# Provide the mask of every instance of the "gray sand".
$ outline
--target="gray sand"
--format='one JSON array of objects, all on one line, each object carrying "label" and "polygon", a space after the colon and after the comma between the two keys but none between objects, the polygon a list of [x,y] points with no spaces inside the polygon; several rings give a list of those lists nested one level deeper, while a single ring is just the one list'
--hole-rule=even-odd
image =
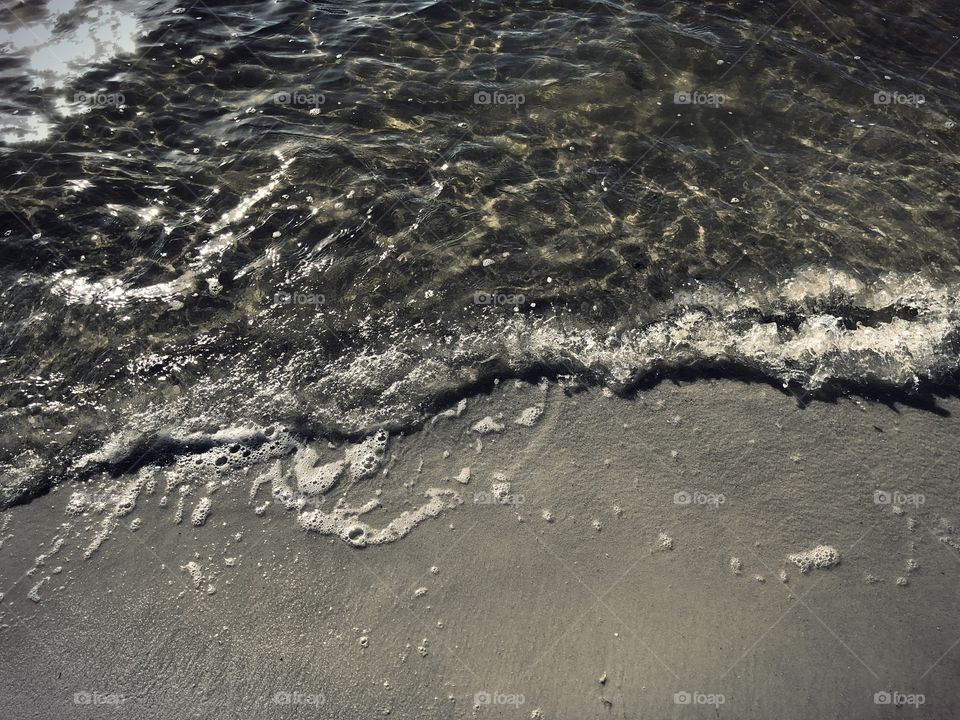
[{"label": "gray sand", "polygon": [[[381,487],[385,507],[364,518],[378,528],[397,514],[386,506],[414,508],[431,486],[456,490],[464,503],[422,523],[398,542],[363,549],[298,528],[293,512],[274,502],[258,517],[248,499],[250,481],[218,489],[206,524],[173,523],[174,503],[161,509],[157,495],[144,496],[90,560],[82,556],[100,515],[74,521],[63,513],[71,490],[67,488],[1,514],[0,553],[0,717],[7,718],[508,718],[859,718],[960,716],[960,625],[958,603],[960,501],[955,488],[959,401],[945,400],[948,415],[850,400],[806,406],[768,387],[723,381],[660,386],[626,402],[594,390],[569,397],[551,386],[542,416],[521,412],[540,401],[540,388],[507,383],[491,395],[471,398],[462,417],[444,418],[409,437],[390,438],[388,472],[356,483],[349,498],[360,505]],[[839,565],[802,571],[786,557],[823,544],[839,551]],[[66,541],[32,576],[24,576],[59,533]],[[511,485],[499,502],[488,502],[497,472]],[[505,429],[481,434],[469,428],[489,416]],[[876,693],[900,693],[904,708],[875,702]],[[469,466],[469,483],[456,479]]]}]

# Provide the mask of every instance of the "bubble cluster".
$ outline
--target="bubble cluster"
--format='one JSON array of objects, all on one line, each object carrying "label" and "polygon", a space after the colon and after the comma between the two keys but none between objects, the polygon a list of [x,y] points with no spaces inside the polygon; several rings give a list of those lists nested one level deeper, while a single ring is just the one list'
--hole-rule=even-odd
[{"label": "bubble cluster", "polygon": [[183,482],[205,482],[212,478],[226,476],[230,473],[287,456],[297,449],[298,445],[288,429],[278,426],[270,425],[265,427],[255,426],[245,426],[224,429],[210,434],[195,433],[182,436],[175,436],[177,441],[185,445],[192,443],[214,445],[209,450],[179,457],[172,470],[168,473],[167,492]]},{"label": "bubble cluster", "polygon": [[318,452],[308,447],[303,447],[297,454],[293,469],[299,491],[311,495],[320,495],[329,491],[340,478],[347,467],[347,462],[342,460],[331,462],[317,468],[316,464],[319,459]]},{"label": "bubble cluster", "polygon": [[89,508],[90,504],[85,494],[81,492],[74,492],[71,495],[66,506],[65,511],[68,515],[78,516],[85,512]]},{"label": "bubble cluster", "polygon": [[46,576],[31,587],[27,594],[28,599],[36,603],[40,603],[41,599],[39,593],[40,589],[51,579],[50,576]]},{"label": "bubble cluster", "polygon": [[503,424],[495,420],[490,416],[487,416],[474,424],[471,428],[472,431],[482,435],[489,434],[500,433],[504,431],[505,427]]},{"label": "bubble cluster", "polygon": [[539,420],[542,415],[544,410],[542,406],[534,406],[524,409],[519,416],[514,421],[515,424],[520,426],[531,427]]},{"label": "bubble cluster", "polygon": [[461,504],[462,500],[458,494],[450,490],[431,488],[424,495],[429,501],[413,510],[404,511],[381,529],[376,529],[360,520],[361,516],[380,506],[380,502],[375,499],[358,508],[348,507],[341,501],[329,512],[314,510],[301,513],[298,518],[299,525],[306,530],[326,535],[338,536],[343,541],[355,547],[362,547],[393,542],[405,536],[426,519],[438,516],[443,511]]},{"label": "bubble cluster", "polygon": [[208,497],[203,497],[198,502],[191,515],[191,522],[193,526],[198,527],[202,526],[206,521],[210,514],[212,505],[212,500]]},{"label": "bubble cluster", "polygon": [[801,570],[802,573],[808,573],[812,568],[823,569],[832,567],[836,565],[840,562],[840,554],[833,546],[820,545],[812,549],[794,554],[788,555],[787,559]]},{"label": "bubble cluster", "polygon": [[111,516],[105,519],[102,524],[100,530],[93,538],[84,551],[84,559],[90,559],[99,549],[112,532],[116,524],[115,518]]},{"label": "bubble cluster", "polygon": [[117,501],[114,512],[117,517],[122,517],[127,515],[135,509],[136,499],[142,488],[144,480],[142,477],[136,477],[124,487]]},{"label": "bubble cluster", "polygon": [[497,472],[494,476],[494,480],[491,485],[491,494],[497,503],[504,503],[510,494],[511,490],[511,485],[503,474]]},{"label": "bubble cluster", "polygon": [[202,567],[196,561],[190,561],[183,565],[180,569],[188,574],[195,589],[199,589],[204,579]]},{"label": "bubble cluster", "polygon": [[373,474],[384,457],[390,433],[381,429],[360,443],[349,447],[344,454],[344,458],[349,467],[349,473],[351,481],[355,482]]}]

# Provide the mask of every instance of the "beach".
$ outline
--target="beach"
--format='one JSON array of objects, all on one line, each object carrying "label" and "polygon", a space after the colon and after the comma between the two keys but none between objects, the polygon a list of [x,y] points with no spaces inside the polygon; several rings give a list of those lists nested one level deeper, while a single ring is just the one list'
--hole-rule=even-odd
[{"label": "beach", "polygon": [[960,214],[959,10],[955,0],[918,3],[568,0],[274,0],[264,3],[217,0],[11,0],[0,12],[0,720],[520,719],[567,720],[958,718],[960,513]]},{"label": "beach", "polygon": [[[398,541],[358,549],[338,538],[303,531],[277,501],[260,517],[253,512],[246,482],[218,490],[211,514],[201,527],[171,524],[172,510],[145,496],[89,560],[83,518],[64,528],[67,488],[12,510],[3,549],[3,619],[2,713],[8,717],[213,717],[589,718],[686,717],[788,718],[951,717],[958,711],[953,682],[959,663],[955,589],[959,558],[955,542],[956,399],[939,399],[938,412],[853,398],[807,404],[769,385],[706,380],[658,385],[628,400],[592,389],[508,382],[468,400],[466,410],[389,441],[389,472],[361,481],[348,494],[361,500],[382,486],[383,512],[412,505],[429,486],[456,490],[463,503],[423,522]],[[805,572],[787,557],[821,546],[836,548],[839,563]],[[33,575],[19,578],[56,535],[66,541]],[[529,426],[514,423],[524,409],[542,404],[543,413]],[[503,430],[481,434],[470,427],[502,416]],[[34,584],[48,575],[36,603],[26,597]],[[497,495],[491,484],[506,478],[510,489]],[[883,693],[910,704],[885,706]],[[471,468],[467,484],[456,480],[464,467]],[[203,576],[195,587],[191,561]]]}]

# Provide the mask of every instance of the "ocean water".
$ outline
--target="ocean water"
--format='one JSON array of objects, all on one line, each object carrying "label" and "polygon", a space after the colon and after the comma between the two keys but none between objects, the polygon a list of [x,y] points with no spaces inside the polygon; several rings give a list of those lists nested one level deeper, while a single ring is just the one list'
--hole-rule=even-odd
[{"label": "ocean water", "polygon": [[871,388],[910,394],[957,385],[960,237],[957,216],[960,7],[950,2],[441,2],[175,2],[53,0],[5,6],[0,11],[0,253],[0,462],[3,505],[21,500],[54,483],[169,464],[228,445],[269,459],[303,451],[307,439],[351,440],[416,426],[493,379],[574,376],[621,392],[675,373],[719,372],[760,377],[801,393]]}]

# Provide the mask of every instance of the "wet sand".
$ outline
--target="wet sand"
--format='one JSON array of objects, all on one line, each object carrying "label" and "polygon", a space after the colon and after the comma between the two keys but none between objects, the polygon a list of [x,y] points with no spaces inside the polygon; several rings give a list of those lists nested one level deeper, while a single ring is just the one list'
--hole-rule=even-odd
[{"label": "wet sand", "polygon": [[[394,543],[357,549],[339,539],[304,531],[278,502],[254,515],[248,480],[216,491],[210,518],[201,526],[171,523],[174,509],[145,494],[98,551],[84,559],[92,523],[63,514],[70,492],[63,489],[1,514],[0,587],[0,716],[7,718],[531,718],[810,718],[957,717],[960,713],[959,533],[960,503],[956,490],[960,401],[941,400],[942,413],[849,399],[800,407],[794,397],[764,386],[724,380],[680,385],[664,383],[628,401],[593,390],[567,395],[554,384],[547,389],[543,415],[528,427],[513,421],[541,400],[541,388],[507,382],[489,395],[470,398],[466,412],[389,441],[387,473],[358,482],[349,493],[360,504],[379,486],[385,507],[364,519],[377,527],[389,521],[388,507],[414,507],[431,486],[455,490],[463,500]],[[838,550],[840,564],[804,573],[786,557],[822,545]],[[59,534],[64,545],[30,576],[24,575]],[[505,430],[482,435],[469,428],[488,415]],[[876,703],[875,694],[900,692],[904,707]],[[499,472],[511,487],[492,489]],[[469,484],[455,480],[469,466]]]}]

